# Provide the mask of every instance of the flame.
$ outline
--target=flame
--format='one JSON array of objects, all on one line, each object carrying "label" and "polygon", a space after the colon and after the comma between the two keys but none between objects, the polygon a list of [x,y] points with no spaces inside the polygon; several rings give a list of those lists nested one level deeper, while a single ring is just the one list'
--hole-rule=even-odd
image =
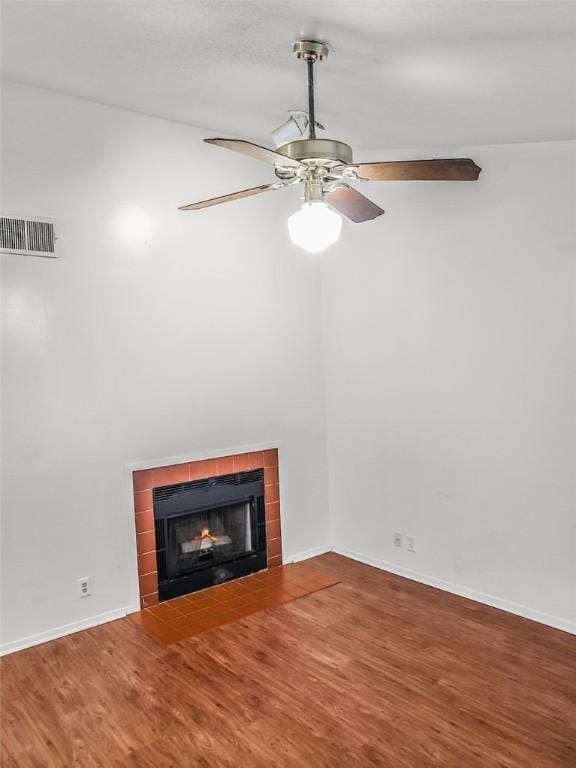
[{"label": "flame", "polygon": [[200,535],[195,536],[194,539],[199,540],[197,539],[203,540],[208,539],[206,540],[215,541],[219,538],[210,532],[209,528],[205,527],[201,531]]}]

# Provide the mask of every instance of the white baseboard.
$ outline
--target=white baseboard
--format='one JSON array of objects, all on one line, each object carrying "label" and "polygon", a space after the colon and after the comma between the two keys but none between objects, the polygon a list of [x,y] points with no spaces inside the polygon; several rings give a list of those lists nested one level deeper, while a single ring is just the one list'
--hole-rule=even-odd
[{"label": "white baseboard", "polygon": [[373,558],[343,547],[332,546],[332,551],[338,554],[377,568],[444,591],[532,620],[550,627],[561,630],[576,636],[576,623],[535,610],[528,607],[471,589],[379,559]]},{"label": "white baseboard", "polygon": [[284,559],[285,564],[292,562],[298,562],[306,560],[332,551],[332,547],[329,545],[322,546],[307,550],[291,555],[287,555]]},{"label": "white baseboard", "polygon": [[84,630],[121,618],[125,617],[128,612],[126,608],[122,608],[100,614],[81,620],[47,630],[43,632],[5,643],[0,646],[0,656],[6,655],[12,653],[22,650]]},{"label": "white baseboard", "polygon": [[[379,559],[371,557],[343,547],[326,545],[286,556],[285,562],[300,562],[332,551],[348,558],[438,589],[526,618],[576,636],[576,623],[557,617],[484,593],[471,589]],[[16,652],[124,617],[129,613],[139,610],[139,606],[128,606],[64,625],[0,645],[0,656]]]},{"label": "white baseboard", "polygon": [[[104,613],[79,621],[53,628],[49,630],[0,645],[0,656],[16,652],[87,629],[124,617],[140,610],[140,604],[133,604],[123,608]],[[329,544],[295,554],[287,557],[285,562],[299,562],[331,551]]]}]

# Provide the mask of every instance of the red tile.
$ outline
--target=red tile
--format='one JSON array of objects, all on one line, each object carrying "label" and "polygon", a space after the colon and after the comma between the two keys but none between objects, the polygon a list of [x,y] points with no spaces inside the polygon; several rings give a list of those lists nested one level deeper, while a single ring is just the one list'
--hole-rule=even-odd
[{"label": "red tile", "polygon": [[280,518],[280,506],[279,502],[269,502],[267,501],[265,505],[265,512],[266,522],[270,522]]},{"label": "red tile", "polygon": [[271,558],[281,555],[282,551],[281,542],[281,538],[277,538],[271,540],[267,542],[267,547],[268,557]]},{"label": "red tile", "polygon": [[158,571],[157,570],[156,552],[150,552],[145,554],[138,557],[138,563],[139,575],[144,575]]},{"label": "red tile", "polygon": [[274,467],[265,467],[264,472],[264,481],[266,485],[273,484],[278,484],[279,480],[278,467],[276,466]]},{"label": "red tile", "polygon": [[[175,618],[170,620],[168,624],[171,629],[182,630],[187,630],[189,631],[193,629],[193,624],[190,618],[184,615],[180,615]],[[185,632],[184,637],[189,633]]]},{"label": "red tile", "polygon": [[142,533],[149,531],[154,531],[154,519],[153,512],[151,509],[141,513],[136,514],[135,518],[136,522],[136,530],[137,534]]},{"label": "red tile", "polygon": [[186,599],[192,604],[203,607],[207,604],[211,604],[213,602],[212,600],[206,601],[205,597],[207,593],[207,590],[200,590],[195,592],[185,595]]},{"label": "red tile", "polygon": [[156,618],[147,610],[143,610],[138,613],[132,614],[129,618],[156,639],[167,645],[172,639],[173,633],[167,625]]},{"label": "red tile", "polygon": [[233,599],[233,595],[229,592],[218,588],[215,588],[212,596],[217,602],[222,603],[227,603]]},{"label": "red tile", "polygon": [[263,467],[269,467],[278,466],[278,449],[270,449],[263,452],[263,461],[264,459]]},{"label": "red tile", "polygon": [[184,596],[172,599],[164,603],[173,608],[177,611],[182,612],[182,607],[189,607],[190,605],[189,601]]},{"label": "red tile", "polygon": [[234,606],[237,607],[253,606],[257,601],[257,597],[251,592],[249,592],[244,595],[238,597],[234,602]]},{"label": "red tile", "polygon": [[267,540],[270,540],[278,538],[281,536],[281,528],[280,521],[281,520],[277,519],[266,524],[266,532]]},{"label": "red tile", "polygon": [[165,467],[161,467],[153,470],[153,487],[165,486],[185,482],[189,480],[189,464],[178,464]]},{"label": "red tile", "polygon": [[198,612],[203,610],[203,607],[195,604],[185,600],[185,603],[180,604],[177,606],[177,610],[184,615],[192,616]]},{"label": "red tile", "polygon": [[160,620],[155,617],[149,610],[144,609],[139,612],[134,613],[130,615],[130,619],[140,626],[147,630],[154,628],[161,625]]},{"label": "red tile", "polygon": [[286,592],[294,598],[301,597],[305,595],[313,593],[317,589],[312,584],[301,586],[295,584],[291,584],[285,587]]},{"label": "red tile", "polygon": [[189,635],[189,631],[174,629],[168,625],[162,622],[157,622],[160,626],[150,630],[150,634],[166,646],[169,646],[184,639]]},{"label": "red tile", "polygon": [[280,484],[276,483],[271,485],[265,485],[265,499],[266,503],[273,503],[279,501],[279,485]]},{"label": "red tile", "polygon": [[270,575],[268,571],[266,570],[262,570],[252,575],[252,578],[254,581],[259,583],[268,581],[270,579]]},{"label": "red tile", "polygon": [[222,592],[228,594],[229,598],[231,599],[237,594],[234,588],[233,589],[234,581],[233,579],[232,581],[222,584],[220,588]]},{"label": "red tile", "polygon": [[213,599],[210,595],[206,594],[198,598],[194,603],[196,605],[204,608],[216,605],[217,601]]},{"label": "red tile", "polygon": [[156,549],[155,533],[152,531],[143,533],[139,534],[138,533],[136,538],[137,542],[137,551],[140,556],[148,552],[155,551]]},{"label": "red tile", "polygon": [[230,474],[234,471],[233,462],[233,456],[226,456],[218,459],[218,467],[217,474],[220,475]]},{"label": "red tile", "polygon": [[144,512],[153,508],[153,500],[152,491],[150,488],[149,490],[139,491],[134,493],[135,505],[135,512],[138,513]]},{"label": "red tile", "polygon": [[133,472],[133,484],[135,492],[150,489],[152,488],[152,470],[144,470],[140,471]]},{"label": "red tile", "polygon": [[234,472],[239,472],[246,471],[251,468],[251,461],[249,452],[244,454],[240,454],[233,456],[233,462]]},{"label": "red tile", "polygon": [[239,580],[233,582],[235,589],[234,593],[236,597],[243,596],[248,593],[252,591],[252,586],[248,576]]},{"label": "red tile", "polygon": [[146,607],[154,605],[158,603],[158,591],[148,595],[141,596],[141,604],[142,608],[146,608]]},{"label": "red tile", "polygon": [[207,477],[214,477],[218,475],[218,469],[219,461],[216,457],[211,459],[207,459],[206,461]]},{"label": "red tile", "polygon": [[189,479],[192,480],[203,479],[212,477],[218,474],[218,459],[209,459],[207,460],[203,460],[192,462],[188,465],[190,474]]},{"label": "red tile", "polygon": [[141,596],[149,595],[158,592],[158,580],[157,573],[153,572],[139,577],[140,592]]},{"label": "red tile", "polygon": [[[279,554],[268,560],[269,569],[258,574],[241,578],[229,583],[204,590],[194,594],[206,603],[205,607],[193,606],[189,597],[179,598],[154,605],[158,593],[143,596],[142,603],[149,605],[148,609],[130,615],[130,619],[165,645],[170,645],[203,632],[292,601],[338,583],[312,568],[302,564],[291,564],[281,568],[282,558]],[[233,584],[244,586],[244,594],[223,602],[216,598]]]},{"label": "red tile", "polygon": [[176,609],[171,606],[171,601],[165,601],[150,609],[149,614],[162,621],[169,622],[172,618],[176,618],[180,615]]},{"label": "red tile", "polygon": [[263,452],[253,452],[248,455],[248,470],[254,470],[262,468],[264,466],[263,461]]},{"label": "red tile", "polygon": [[223,586],[223,589],[234,597],[244,593],[245,589],[242,585],[242,580],[234,580],[230,582]]}]

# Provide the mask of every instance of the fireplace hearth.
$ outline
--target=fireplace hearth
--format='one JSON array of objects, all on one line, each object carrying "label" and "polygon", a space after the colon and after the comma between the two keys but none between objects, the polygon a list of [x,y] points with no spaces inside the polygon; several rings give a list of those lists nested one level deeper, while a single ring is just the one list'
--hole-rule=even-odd
[{"label": "fireplace hearth", "polygon": [[159,600],[166,600],[255,572],[267,568],[266,527],[264,497],[264,474],[262,468],[155,488],[153,492],[153,506],[155,526]]}]

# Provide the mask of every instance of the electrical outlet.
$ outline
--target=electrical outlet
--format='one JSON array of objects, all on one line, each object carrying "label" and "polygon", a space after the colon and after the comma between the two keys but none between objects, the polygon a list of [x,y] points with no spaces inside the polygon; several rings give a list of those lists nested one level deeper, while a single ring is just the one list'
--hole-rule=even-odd
[{"label": "electrical outlet", "polygon": [[402,548],[403,544],[402,539],[402,533],[397,531],[395,531],[393,535],[394,537],[394,546],[400,548]]},{"label": "electrical outlet", "polygon": [[82,598],[90,596],[92,593],[91,585],[91,581],[90,577],[85,577],[77,580],[78,587],[79,593],[79,597]]},{"label": "electrical outlet", "polygon": [[415,553],[416,551],[416,541],[415,536],[411,534],[407,534],[406,536],[407,542],[407,550],[410,552]]}]

